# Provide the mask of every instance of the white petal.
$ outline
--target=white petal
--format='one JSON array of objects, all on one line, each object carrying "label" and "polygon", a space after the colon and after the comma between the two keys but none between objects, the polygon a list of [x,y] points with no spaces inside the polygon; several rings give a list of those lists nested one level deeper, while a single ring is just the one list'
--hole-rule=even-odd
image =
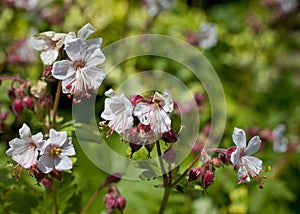
[{"label": "white petal", "polygon": [[61,148],[62,148],[62,154],[69,156],[75,155],[76,153],[74,147],[72,143],[72,138],[70,137],[69,136],[67,140],[64,144]]},{"label": "white petal", "polygon": [[37,165],[40,170],[44,173],[49,173],[54,167],[54,161],[52,157],[53,156],[49,156],[51,155],[47,153],[43,155],[38,159],[38,163]]},{"label": "white petal", "polygon": [[149,125],[150,123],[150,119],[152,114],[152,110],[151,106],[147,103],[141,102],[139,102],[136,106],[133,113],[135,117],[136,116],[137,116],[141,123],[145,125]]},{"label": "white petal", "polygon": [[73,166],[72,163],[71,159],[67,156],[64,155],[60,155],[60,156],[54,159],[55,169],[59,171],[67,170],[72,169]]},{"label": "white petal", "polygon": [[96,66],[101,64],[105,61],[105,57],[101,50],[100,51],[100,47],[99,49],[87,50],[86,55],[84,58],[85,63],[86,61],[86,66],[89,67]]},{"label": "white petal", "polygon": [[232,137],[235,144],[238,148],[245,148],[246,146],[246,135],[244,131],[245,130],[240,129],[235,127],[234,130]]},{"label": "white petal", "polygon": [[165,91],[166,92],[162,92],[164,93],[162,94],[164,98],[164,104],[163,108],[165,111],[170,113],[171,112],[172,112],[174,107],[173,100],[169,92]]},{"label": "white petal", "polygon": [[101,48],[102,42],[102,38],[96,38],[86,41],[86,43],[88,47],[88,49]]},{"label": "white petal", "polygon": [[245,154],[247,155],[251,155],[255,153],[260,149],[261,145],[261,141],[259,137],[260,136],[256,136],[252,137],[248,144],[246,149],[245,150]]},{"label": "white petal", "polygon": [[50,138],[51,144],[60,147],[65,143],[67,139],[67,135],[66,131],[60,132],[55,131],[57,130],[51,129],[50,130],[49,134]]},{"label": "white petal", "polygon": [[112,97],[117,95],[114,91],[113,89],[111,89],[107,90],[104,94],[106,95],[104,96]]},{"label": "white petal", "polygon": [[246,156],[242,158],[247,160],[245,161],[248,162],[248,165],[252,165],[256,167],[257,168],[256,173],[258,169],[259,172],[262,168],[262,162],[263,164],[262,160],[261,160],[258,158],[251,156]]},{"label": "white petal", "polygon": [[53,65],[52,74],[54,78],[61,80],[63,80],[69,77],[70,76],[74,75],[75,71],[75,70],[71,68],[72,62],[68,60],[63,60],[61,61],[55,62]]},{"label": "white petal", "polygon": [[40,39],[36,36],[32,36],[31,40],[30,41],[31,46],[36,50],[38,51],[42,51],[45,47],[46,46],[45,41]]},{"label": "white petal", "polygon": [[53,64],[53,62],[57,59],[58,55],[58,50],[56,49],[50,49],[47,51],[43,51],[40,56],[41,58],[41,59],[45,65],[49,65]]},{"label": "white petal", "polygon": [[65,44],[70,41],[76,38],[76,34],[73,32],[71,32],[67,34],[64,40],[64,44]]},{"label": "white petal", "polygon": [[90,23],[88,23],[82,27],[78,32],[78,37],[83,40],[85,40],[92,34],[97,31],[97,29],[93,27]]},{"label": "white petal", "polygon": [[30,142],[31,140],[31,133],[30,129],[26,123],[25,122],[19,130],[19,134],[21,139],[25,140],[26,142]]},{"label": "white petal", "polygon": [[240,150],[236,149],[231,155],[231,162],[235,165],[240,165],[240,156],[239,158],[240,154]]},{"label": "white petal", "polygon": [[244,182],[242,183],[246,183],[250,182],[250,177],[247,170],[245,166],[241,166],[241,168],[240,166],[237,174],[238,180]]},{"label": "white petal", "polygon": [[99,88],[106,76],[106,74],[101,68],[95,67],[86,67],[83,69],[83,73],[84,71],[88,77],[88,79],[93,87],[93,89],[95,89]]},{"label": "white petal", "polygon": [[73,62],[78,61],[80,61],[82,59],[84,51],[85,51],[86,46],[85,42],[80,39],[74,39],[67,42],[66,41],[65,48],[66,52],[69,57]]}]

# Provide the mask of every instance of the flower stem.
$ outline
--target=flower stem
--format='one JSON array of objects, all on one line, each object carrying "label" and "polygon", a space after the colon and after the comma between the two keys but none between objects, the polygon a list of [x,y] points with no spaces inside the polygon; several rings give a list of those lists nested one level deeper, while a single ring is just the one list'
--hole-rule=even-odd
[{"label": "flower stem", "polygon": [[167,187],[169,182],[168,181],[168,176],[167,176],[165,168],[163,162],[161,149],[160,144],[158,139],[156,142],[157,153],[159,158],[159,162],[163,178],[163,181],[164,187]]},{"label": "flower stem", "polygon": [[160,208],[159,213],[159,214],[163,214],[165,210],[170,194],[172,190],[172,187],[170,186],[168,186],[164,188],[164,193]]},{"label": "flower stem", "polygon": [[55,97],[53,108],[52,115],[52,125],[51,123],[52,128],[56,128],[56,118],[59,102],[61,93],[62,81],[60,80],[59,79],[56,92]]},{"label": "flower stem", "polygon": [[52,194],[53,206],[53,212],[54,214],[58,214],[59,212],[58,208],[57,197],[55,188],[52,188],[51,190]]},{"label": "flower stem", "polygon": [[21,82],[21,83],[29,85],[29,81],[23,79],[19,77],[11,76],[2,76],[1,78],[0,76],[0,80],[9,80]]},{"label": "flower stem", "polygon": [[100,192],[100,191],[107,185],[103,184],[102,185],[97,188],[99,189],[97,189],[89,200],[80,213],[80,214],[84,214],[96,198]]},{"label": "flower stem", "polygon": [[48,133],[49,132],[49,128],[46,124],[44,117],[41,111],[40,106],[38,103],[36,98],[34,98],[34,101],[37,111],[38,114],[42,123],[43,123],[44,129],[44,131]]}]

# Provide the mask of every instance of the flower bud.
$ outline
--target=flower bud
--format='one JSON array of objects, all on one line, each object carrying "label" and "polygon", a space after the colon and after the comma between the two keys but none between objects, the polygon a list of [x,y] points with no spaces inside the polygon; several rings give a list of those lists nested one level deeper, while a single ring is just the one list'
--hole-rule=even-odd
[{"label": "flower bud", "polygon": [[191,172],[190,170],[188,181],[192,181],[197,180],[202,176],[202,168],[200,167],[192,169],[191,168]]},{"label": "flower bud", "polygon": [[41,182],[42,182],[43,186],[48,189],[50,189],[52,186],[52,182],[51,178],[46,177],[44,178],[43,178]]},{"label": "flower bud", "polygon": [[131,96],[129,99],[133,106],[136,106],[139,102],[143,102],[144,100],[144,98],[142,96],[138,95],[133,95],[135,96]]},{"label": "flower bud", "polygon": [[104,198],[104,202],[106,207],[108,211],[108,212],[112,212],[116,207],[116,205],[117,199],[114,193],[113,192],[109,192],[105,194]]},{"label": "flower bud", "polygon": [[116,207],[121,211],[123,211],[126,205],[126,200],[123,196],[119,196],[116,200]]},{"label": "flower bud", "polygon": [[59,181],[62,181],[62,172],[60,171],[55,170],[57,169],[53,169],[50,173],[51,176]]},{"label": "flower bud", "polygon": [[219,158],[213,158],[212,161],[213,166],[216,167],[221,167],[222,165],[222,160]]},{"label": "flower bud", "polygon": [[52,75],[51,72],[53,68],[53,65],[48,65],[50,66],[47,66],[45,70],[43,72],[43,77],[50,77]]},{"label": "flower bud", "polygon": [[105,184],[108,185],[113,183],[117,183],[121,180],[122,174],[118,173],[113,173],[115,174],[110,175],[109,174],[106,178]]},{"label": "flower bud", "polygon": [[16,88],[10,88],[8,91],[8,97],[12,100],[14,100],[16,98],[15,89]]},{"label": "flower bud", "polygon": [[34,101],[31,97],[27,96],[26,96],[24,97],[23,97],[22,101],[23,107],[27,108],[28,109],[33,110],[34,106]]},{"label": "flower bud", "polygon": [[2,121],[6,120],[7,116],[8,118],[9,112],[1,112],[0,115],[0,121]]},{"label": "flower bud", "polygon": [[169,129],[169,131],[162,134],[162,139],[165,141],[163,142],[169,143],[176,142],[178,138],[176,133],[175,131],[171,129],[170,131]]},{"label": "flower bud", "polygon": [[206,170],[203,174],[202,183],[202,187],[205,189],[212,184],[213,184],[214,180],[214,170]]},{"label": "flower bud", "polygon": [[18,98],[14,100],[12,106],[12,108],[14,112],[17,116],[20,116],[22,114],[23,110],[22,100],[19,98]]}]

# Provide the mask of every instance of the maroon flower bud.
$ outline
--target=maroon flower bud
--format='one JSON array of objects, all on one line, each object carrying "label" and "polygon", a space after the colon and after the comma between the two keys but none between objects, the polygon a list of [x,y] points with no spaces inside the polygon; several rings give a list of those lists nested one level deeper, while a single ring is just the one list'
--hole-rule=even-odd
[{"label": "maroon flower bud", "polygon": [[51,176],[59,181],[62,181],[62,172],[60,171],[56,171],[58,170],[53,169],[50,173]]},{"label": "maroon flower bud", "polygon": [[44,178],[43,178],[41,182],[42,182],[43,186],[48,189],[50,189],[52,186],[52,182],[51,178],[46,177]]},{"label": "maroon flower bud", "polygon": [[194,94],[194,98],[197,104],[202,104],[205,100],[205,95],[204,94],[196,93]]},{"label": "maroon flower bud", "polygon": [[222,165],[222,160],[219,158],[213,158],[212,161],[213,166],[217,167],[221,167]]},{"label": "maroon flower bud", "polygon": [[221,153],[219,156],[219,157],[223,164],[227,165],[231,164],[231,155],[236,149],[236,147],[234,146],[232,147],[231,147],[228,149],[226,153]]},{"label": "maroon flower bud", "polygon": [[106,177],[105,185],[108,185],[113,183],[117,183],[121,180],[122,174],[118,173],[113,173],[115,174],[109,175]]},{"label": "maroon flower bud", "polygon": [[133,106],[136,106],[139,102],[143,102],[144,100],[144,98],[142,96],[138,95],[133,95],[135,96],[131,96],[129,99]]},{"label": "maroon flower bud", "polygon": [[116,201],[116,207],[121,211],[123,211],[126,205],[126,200],[123,196],[119,196]]},{"label": "maroon flower bud", "polygon": [[30,173],[33,174],[38,184],[39,183],[40,183],[45,176],[45,174],[41,171],[38,169],[36,164],[35,164],[31,166],[29,170]]},{"label": "maroon flower bud", "polygon": [[167,161],[169,164],[174,163],[175,163],[177,158],[177,154],[173,147],[172,147],[168,149],[164,152],[164,153],[162,157],[163,157],[163,159]]},{"label": "maroon flower bud", "polygon": [[12,106],[12,108],[14,112],[17,116],[20,116],[22,114],[23,110],[22,100],[19,98],[18,98],[14,100]]},{"label": "maroon flower bud", "polygon": [[0,117],[0,121],[2,121],[6,120],[6,119],[8,116],[9,112],[1,112]]},{"label": "maroon flower bud", "polygon": [[47,66],[45,70],[43,72],[43,77],[48,77],[52,75],[51,70],[52,72],[53,65],[48,65],[50,66]]},{"label": "maroon flower bud", "polygon": [[145,147],[147,150],[149,154],[150,154],[153,149],[155,144],[153,143],[148,143],[150,144],[146,144]]},{"label": "maroon flower bud", "polygon": [[162,139],[165,141],[163,142],[169,143],[176,142],[178,138],[176,133],[175,131],[171,129],[170,131],[169,129],[169,131],[162,134]]},{"label": "maroon flower bud", "polygon": [[15,89],[16,88],[10,88],[8,91],[8,95],[11,100],[14,100],[16,98]]},{"label": "maroon flower bud", "polygon": [[104,198],[104,202],[106,207],[108,211],[108,212],[112,212],[116,207],[117,198],[114,193],[115,192],[109,192],[105,194]]},{"label": "maroon flower bud", "polygon": [[203,174],[202,183],[202,187],[205,189],[212,184],[213,184],[214,180],[214,170],[206,170]]},{"label": "maroon flower bud", "polygon": [[28,109],[33,110],[34,106],[34,101],[31,97],[27,96],[26,96],[24,97],[23,97],[22,101],[23,107],[27,108]]},{"label": "maroon flower bud", "polygon": [[197,180],[202,176],[202,168],[200,167],[192,169],[191,168],[191,172],[190,170],[188,181],[192,181]]}]

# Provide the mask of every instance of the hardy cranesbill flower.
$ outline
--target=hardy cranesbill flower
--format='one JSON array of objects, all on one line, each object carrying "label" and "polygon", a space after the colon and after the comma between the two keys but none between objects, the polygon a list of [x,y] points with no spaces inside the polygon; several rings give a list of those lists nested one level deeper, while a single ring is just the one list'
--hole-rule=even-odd
[{"label": "hardy cranesbill flower", "polygon": [[213,47],[217,44],[218,39],[217,34],[217,26],[214,24],[207,22],[203,22],[200,27],[200,29],[198,33],[198,40],[199,46],[203,48],[204,49],[209,49]]},{"label": "hardy cranesbill flower", "polygon": [[143,0],[143,3],[146,5],[149,15],[153,16],[157,16],[161,11],[165,10],[169,10],[174,6],[175,2],[175,0]]},{"label": "hardy cranesbill flower", "polygon": [[250,156],[255,153],[260,149],[261,143],[259,136],[255,136],[251,138],[246,148],[246,135],[243,129],[235,128],[232,137],[234,142],[236,146],[236,150],[232,153],[231,157],[231,161],[234,165],[235,168],[239,167],[238,174],[238,178],[241,183],[246,183],[250,181],[250,176],[256,178],[258,178],[258,174],[262,169],[262,161],[256,157]]},{"label": "hardy cranesbill flower", "polygon": [[129,129],[133,126],[133,118],[132,114],[133,110],[133,107],[129,99],[122,94],[120,95],[117,94],[111,89],[107,91],[106,90],[105,95],[109,97],[105,99],[105,103],[104,110],[101,115],[102,118],[109,121],[108,125],[112,130],[117,132],[119,134],[125,134],[125,131]]},{"label": "hardy cranesbill flower", "polygon": [[91,97],[88,90],[96,89],[100,86],[102,82],[106,75],[104,71],[97,66],[104,63],[105,57],[100,48],[100,43],[99,46],[94,44],[89,46],[86,42],[81,39],[77,38],[70,41],[66,43],[65,48],[66,52],[70,59],[71,60],[65,60],[59,61],[54,63],[52,72],[52,76],[62,81],[62,85],[63,93],[74,95],[73,101],[76,103],[81,101],[76,99],[86,95],[87,98]]},{"label": "hardy cranesbill flower", "polygon": [[287,151],[288,145],[288,140],[284,135],[286,129],[285,125],[281,124],[279,124],[272,132],[273,140],[274,138],[273,145],[273,151],[275,152],[282,153]]},{"label": "hardy cranesbill flower", "polygon": [[67,137],[67,133],[65,132],[58,132],[53,129],[51,129],[49,133],[49,138],[41,148],[41,156],[38,161],[38,168],[44,173],[48,173],[52,171],[53,169],[59,171],[68,170],[72,168],[72,160],[67,156],[70,156],[75,155],[75,151],[72,143],[72,139],[71,137]]},{"label": "hardy cranesbill flower", "polygon": [[60,48],[62,48],[66,34],[62,33],[56,33],[52,31],[48,31],[33,36],[31,40],[32,47],[38,51],[42,51],[40,55],[40,56],[42,60],[45,65],[51,65],[57,58],[58,57]]},{"label": "hardy cranesbill flower", "polygon": [[151,130],[156,134],[160,135],[165,132],[168,132],[171,128],[171,120],[169,116],[169,113],[173,111],[173,101],[170,95],[166,92],[165,91],[162,95],[155,91],[155,93],[148,102],[139,102],[136,106],[134,110],[134,116],[137,116],[141,123],[145,125],[150,125]]},{"label": "hardy cranesbill flower", "polygon": [[12,159],[18,163],[18,165],[22,166],[22,167],[27,169],[36,164],[37,159],[38,155],[38,148],[42,146],[44,143],[43,136],[41,132],[38,133],[34,135],[32,135],[30,129],[27,124],[24,123],[20,130],[19,131],[20,138],[15,138],[10,141],[9,144],[10,147],[6,152],[7,155],[12,156]]},{"label": "hardy cranesbill flower", "polygon": [[[88,23],[85,25],[78,31],[77,36],[76,35],[74,32],[69,32],[66,37],[65,40],[65,44],[70,41],[74,39],[78,38],[82,40],[86,41],[86,40],[89,36],[97,31],[97,29],[93,27],[90,23]],[[88,42],[92,43],[99,39],[101,40],[100,38],[96,38],[88,41]]]}]

